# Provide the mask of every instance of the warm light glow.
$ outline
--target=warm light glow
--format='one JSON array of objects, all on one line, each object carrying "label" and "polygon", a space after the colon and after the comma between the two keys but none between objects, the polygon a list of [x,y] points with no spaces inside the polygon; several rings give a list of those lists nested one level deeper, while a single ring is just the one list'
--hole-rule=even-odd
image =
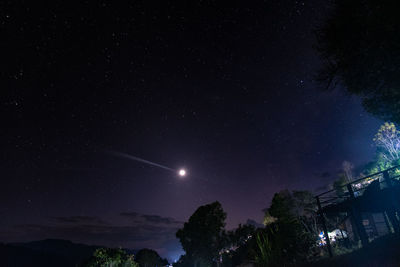
[{"label": "warm light glow", "polygon": [[179,176],[183,177],[184,176],[186,175],[186,170],[182,169],[180,169],[179,172]]}]

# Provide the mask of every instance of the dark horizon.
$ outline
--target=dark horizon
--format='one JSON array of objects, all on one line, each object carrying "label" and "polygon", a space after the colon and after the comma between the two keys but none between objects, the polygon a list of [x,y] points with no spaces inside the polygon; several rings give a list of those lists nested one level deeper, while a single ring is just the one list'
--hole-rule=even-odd
[{"label": "dark horizon", "polygon": [[[366,113],[357,97],[348,95],[339,88],[325,92],[313,78],[321,63],[313,46],[315,42],[314,30],[328,11],[327,1],[285,1],[255,1],[250,5],[232,3],[230,7],[215,1],[161,1],[137,2],[124,5],[105,1],[75,4],[54,1],[45,6],[16,1],[3,4],[0,26],[3,30],[1,75],[3,91],[0,107],[2,116],[2,156],[0,165],[3,180],[0,190],[0,242],[15,242],[64,237],[75,242],[139,249],[145,247],[157,250],[164,258],[175,259],[183,252],[174,234],[199,206],[219,200],[227,214],[227,228],[231,229],[249,219],[261,224],[264,210],[275,193],[283,189],[316,191],[325,189],[336,178],[343,161],[350,161],[357,167],[372,160],[375,152],[372,140],[382,121]],[[118,151],[174,169],[185,167],[189,174],[183,180],[168,170],[110,155],[107,151]]]}]

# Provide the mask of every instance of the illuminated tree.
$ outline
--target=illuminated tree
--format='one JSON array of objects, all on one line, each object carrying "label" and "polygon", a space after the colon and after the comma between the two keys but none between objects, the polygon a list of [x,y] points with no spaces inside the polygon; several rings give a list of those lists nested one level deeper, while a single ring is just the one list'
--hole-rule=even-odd
[{"label": "illuminated tree", "polygon": [[352,181],[353,179],[353,172],[354,166],[351,162],[347,161],[345,161],[342,163],[342,167],[343,169],[344,175],[348,182]]},{"label": "illuminated tree", "polygon": [[395,124],[386,122],[379,129],[373,140],[378,148],[381,155],[386,162],[390,163],[400,159],[400,131],[397,130]]},{"label": "illuminated tree", "polygon": [[264,213],[263,223],[266,227],[267,226],[275,222],[276,222],[277,218],[274,217],[269,214],[268,210],[264,210],[265,214]]},{"label": "illuminated tree", "polygon": [[98,248],[94,253],[88,263],[83,266],[90,267],[140,267],[134,260],[134,256],[127,254],[124,250],[120,249],[106,248]]}]

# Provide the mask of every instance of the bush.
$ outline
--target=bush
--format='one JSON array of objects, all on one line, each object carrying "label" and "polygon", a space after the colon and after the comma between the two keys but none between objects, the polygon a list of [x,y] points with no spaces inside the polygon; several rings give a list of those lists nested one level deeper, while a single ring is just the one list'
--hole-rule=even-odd
[{"label": "bush", "polygon": [[137,263],[134,260],[134,256],[127,254],[124,250],[120,249],[104,248],[98,248],[94,253],[90,260],[82,266],[89,267],[139,267]]}]

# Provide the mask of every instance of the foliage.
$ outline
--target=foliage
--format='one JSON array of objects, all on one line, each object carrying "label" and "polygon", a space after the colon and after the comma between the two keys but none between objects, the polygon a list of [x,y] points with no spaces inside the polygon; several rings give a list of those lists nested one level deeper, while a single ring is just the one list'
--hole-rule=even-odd
[{"label": "foliage", "polygon": [[236,266],[241,264],[247,260],[254,259],[255,255],[254,250],[254,237],[257,231],[255,226],[248,224],[242,225],[240,223],[237,229],[227,232],[226,237],[226,244],[224,248],[221,252],[222,262],[222,266]]},{"label": "foliage", "polygon": [[271,216],[275,218],[279,221],[291,221],[296,220],[302,224],[307,232],[314,234],[318,234],[319,230],[318,232],[316,221],[316,214],[317,208],[316,203],[314,197],[311,192],[307,191],[295,191],[291,192],[287,190],[284,190],[280,192],[275,194],[272,200],[271,204],[269,208],[264,210],[266,215],[267,216]]},{"label": "foliage", "polygon": [[[400,165],[400,132],[393,123],[385,122],[379,129],[373,140],[377,148],[375,157],[374,161],[370,162],[364,166],[361,176],[365,176],[380,172],[395,166]],[[395,175],[400,175],[400,171],[395,169]]]},{"label": "foliage", "polygon": [[400,159],[400,131],[397,130],[395,125],[392,123],[385,122],[379,129],[374,139],[373,139],[377,147],[382,149],[381,154],[384,160],[389,163],[396,160]]},{"label": "foliage", "polygon": [[337,195],[339,196],[343,196],[346,190],[344,186],[349,182],[346,177],[345,174],[341,173],[340,173],[338,177],[338,179],[333,182],[333,189],[335,189]]},{"label": "foliage", "polygon": [[275,222],[276,222],[277,218],[274,217],[269,214],[268,210],[266,210],[264,216],[263,221],[263,225],[266,226],[267,226]]},{"label": "foliage", "polygon": [[280,221],[278,221],[270,225],[264,229],[259,229],[255,237],[255,255],[254,259],[258,266],[281,266],[296,265],[306,261],[311,254],[312,249],[316,244],[314,235],[306,231],[303,225],[296,219],[293,218]]},{"label": "foliage", "polygon": [[366,110],[382,119],[400,123],[400,51],[399,47],[400,41],[400,22],[398,14],[398,1],[394,0],[332,0],[333,8],[330,15],[316,31],[317,39],[317,49],[323,61],[323,66],[318,75],[318,80],[326,83],[328,88],[334,87],[337,83],[341,83],[349,93],[357,95],[361,97]]},{"label": "foliage", "polygon": [[252,236],[255,232],[255,227],[251,225],[247,224],[244,225],[240,224],[239,225],[235,230],[227,232],[227,239],[226,241],[228,245],[233,246],[238,246],[242,245],[248,241]]},{"label": "foliage", "polygon": [[272,245],[269,239],[268,235],[262,232],[258,232],[256,236],[257,251],[255,257],[255,261],[258,266],[268,266],[272,261]]},{"label": "foliage", "polygon": [[191,265],[188,259],[187,255],[181,255],[178,261],[173,264],[174,267],[190,267]]},{"label": "foliage", "polygon": [[256,236],[256,255],[255,259],[260,266],[290,265],[305,261],[310,254],[315,242],[318,232],[316,220],[316,205],[315,200],[311,192],[305,191],[292,191],[284,190],[275,194],[268,209],[265,209],[266,217],[271,217],[275,218],[273,222],[269,222],[265,229],[260,229]]},{"label": "foliage", "polygon": [[385,158],[382,156],[381,149],[377,149],[377,153],[375,159],[364,166],[361,176],[365,176],[374,174],[385,170],[395,166],[400,165],[400,158],[399,160],[395,160],[391,162],[387,162]]},{"label": "foliage", "polygon": [[286,190],[274,194],[270,207],[266,210],[265,211],[269,213],[269,215],[274,217],[278,219],[278,220],[282,220],[287,218],[291,218],[297,216],[297,214],[294,214],[294,209],[293,211],[294,206],[295,206],[293,197],[290,191]]},{"label": "foliage", "polygon": [[145,267],[164,266],[168,265],[168,261],[166,259],[162,259],[156,251],[149,249],[141,249],[136,255],[136,261],[139,265],[141,267]]},{"label": "foliage", "polygon": [[178,261],[172,266],[177,267],[211,267],[212,265],[213,264],[203,258],[199,258],[199,257],[195,259],[188,257],[188,255],[182,255]]},{"label": "foliage", "polygon": [[213,203],[199,207],[184,225],[185,226],[176,233],[177,238],[179,239],[186,254],[185,258],[182,261],[182,265],[186,262],[191,262],[193,266],[203,266],[210,265],[217,259],[219,251],[225,246],[224,230],[226,215],[222,208],[221,204],[218,202],[213,202]]},{"label": "foliage", "polygon": [[342,165],[343,173],[344,176],[348,182],[352,181],[353,179],[353,172],[354,166],[351,162],[347,161],[343,161]]},{"label": "foliage", "polygon": [[84,267],[140,267],[134,260],[134,255],[128,255],[125,251],[121,249],[103,248],[98,248],[94,253],[92,257]]}]

